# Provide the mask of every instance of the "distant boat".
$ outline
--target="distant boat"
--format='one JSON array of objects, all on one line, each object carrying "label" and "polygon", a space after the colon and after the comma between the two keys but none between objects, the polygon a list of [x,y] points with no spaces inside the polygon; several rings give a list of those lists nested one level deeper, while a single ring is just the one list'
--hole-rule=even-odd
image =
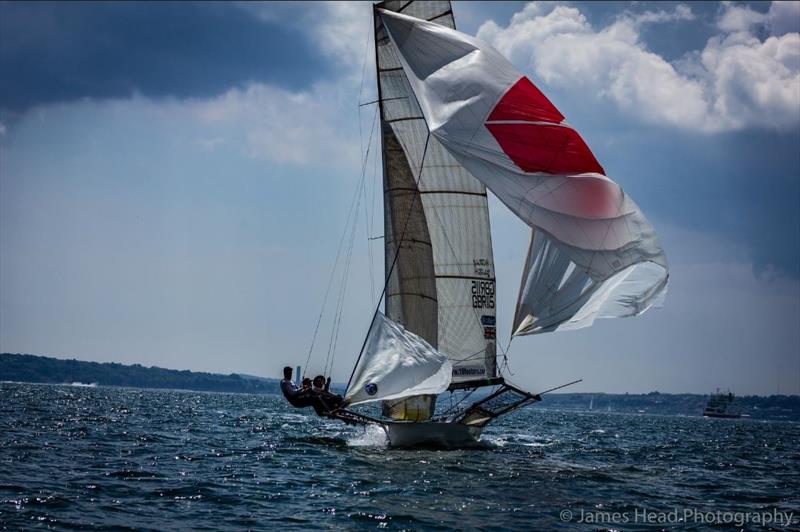
[{"label": "distant boat", "polygon": [[718,388],[715,394],[711,394],[704,410],[703,415],[705,417],[724,418],[741,418],[741,412],[732,411],[731,407],[734,401],[735,396],[729,391],[726,393],[721,393]]},{"label": "distant boat", "polygon": [[74,387],[95,387],[99,384],[97,383],[87,383],[77,382],[73,382],[69,384]]}]

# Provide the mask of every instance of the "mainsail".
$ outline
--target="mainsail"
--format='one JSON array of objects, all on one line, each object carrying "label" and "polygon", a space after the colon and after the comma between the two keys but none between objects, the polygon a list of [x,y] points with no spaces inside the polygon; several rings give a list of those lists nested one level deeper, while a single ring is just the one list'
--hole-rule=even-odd
[{"label": "mainsail", "polygon": [[[430,131],[405,73],[399,52],[376,12],[375,21],[375,41],[383,157],[386,272],[388,276],[385,305],[386,315],[448,356],[452,365],[452,379],[455,383],[496,377],[495,318],[495,275],[485,186],[472,176]],[[441,28],[455,28],[449,1],[414,2],[388,1],[378,5],[382,9],[401,12]],[[387,403],[385,411],[396,419],[427,419],[433,410],[432,397]]]},{"label": "mainsail", "polygon": [[[465,169],[498,196],[500,200],[533,230],[517,305],[513,334],[522,335],[589,326],[595,318],[638,315],[660,301],[666,290],[668,275],[666,258],[653,229],[632,199],[608,176],[580,136],[537,87],[488,44],[450,28],[414,16],[378,9],[380,21],[408,83],[423,115],[434,146],[445,151]],[[425,139],[424,131],[415,138]]]}]

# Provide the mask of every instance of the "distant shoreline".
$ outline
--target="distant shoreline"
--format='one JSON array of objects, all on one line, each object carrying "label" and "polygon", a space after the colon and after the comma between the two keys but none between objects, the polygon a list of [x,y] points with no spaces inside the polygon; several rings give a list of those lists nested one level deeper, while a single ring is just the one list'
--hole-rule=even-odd
[{"label": "distant shoreline", "polygon": [[[0,383],[66,385],[83,384],[82,388],[90,388],[86,384],[150,390],[280,395],[279,380],[235,373],[227,375],[131,365],[67,360],[35,355],[2,353],[0,357]],[[642,414],[700,416],[709,395],[693,394],[671,394],[656,392],[644,394],[583,393],[554,393],[545,395],[540,408],[584,412],[606,412]],[[800,396],[773,395],[769,396],[744,396],[736,398],[736,405],[746,417],[753,419],[800,422]]]},{"label": "distant shoreline", "polygon": [[73,359],[66,360],[38,355],[2,353],[0,357],[0,381],[8,381],[47,384],[95,383],[102,386],[115,386],[154,389],[263,394],[276,394],[280,392],[278,380],[238,374],[225,375],[184,370],[174,370],[155,367],[145,367],[138,364],[130,365],[81,361]]}]

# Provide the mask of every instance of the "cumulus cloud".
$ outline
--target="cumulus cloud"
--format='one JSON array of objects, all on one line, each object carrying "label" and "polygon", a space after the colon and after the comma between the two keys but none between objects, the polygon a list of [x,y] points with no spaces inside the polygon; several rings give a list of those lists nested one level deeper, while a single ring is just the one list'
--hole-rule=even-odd
[{"label": "cumulus cloud", "polygon": [[760,26],[766,26],[771,34],[777,36],[800,31],[800,3],[793,1],[774,1],[770,6],[769,10],[765,13],[758,12],[745,5],[738,5],[728,2],[723,4],[723,10],[717,22],[717,27],[726,32],[749,31]]},{"label": "cumulus cloud", "polygon": [[531,69],[537,78],[554,87],[573,88],[610,100],[626,113],[651,123],[711,132],[742,129],[746,127],[785,128],[796,126],[800,117],[800,35],[797,31],[797,4],[776,3],[764,14],[739,5],[723,4],[717,22],[719,34],[709,39],[704,49],[691,52],[673,63],[648,49],[641,37],[642,25],[692,20],[695,16],[689,6],[678,4],[673,10],[647,11],[636,14],[625,12],[604,28],[595,29],[579,9],[573,6],[532,3],[514,15],[507,27],[501,27],[491,20],[480,27],[478,36],[494,45],[517,65]]},{"label": "cumulus cloud", "polygon": [[183,114],[203,131],[208,131],[210,141],[201,142],[204,148],[212,149],[230,140],[235,145],[243,146],[247,156],[279,163],[329,165],[347,168],[357,168],[358,146],[354,132],[356,125],[353,110],[348,111],[342,88],[334,84],[319,84],[311,91],[293,92],[263,84],[252,84],[243,89],[232,89],[217,98],[174,102],[173,111]]},{"label": "cumulus cloud", "polygon": [[270,24],[278,22],[291,26],[305,33],[310,40],[315,43],[320,52],[342,69],[344,75],[360,75],[364,55],[371,50],[372,16],[372,4],[364,2],[326,2],[310,4],[297,2],[285,3],[242,2],[236,4],[259,19]]},{"label": "cumulus cloud", "polygon": [[686,20],[694,20],[695,16],[690,7],[683,4],[679,4],[671,11],[662,10],[656,11],[647,11],[640,13],[625,13],[623,16],[631,20],[636,24],[668,22]]},{"label": "cumulus cloud", "polygon": [[[182,94],[154,94],[145,87],[122,94],[84,93],[80,99],[66,98],[59,102],[38,101],[21,113],[8,128],[0,122],[0,139],[13,135],[15,129],[28,115],[41,117],[52,111],[63,111],[70,105],[81,107],[88,113],[102,113],[109,109],[140,112],[162,127],[168,122],[192,124],[192,137],[187,139],[199,152],[209,153],[225,149],[238,151],[247,157],[280,164],[327,166],[353,171],[360,169],[358,122],[367,129],[371,113],[358,114],[358,90],[365,50],[371,51],[371,4],[332,2],[312,5],[299,3],[237,3],[228,18],[249,20],[258,28],[258,32],[268,36],[277,24],[287,34],[296,35],[314,49],[317,58],[306,62],[308,84],[302,87],[292,87],[266,80],[254,72],[249,81],[240,80],[219,91]],[[272,54],[261,58],[262,65],[280,70],[281,62],[273,59],[275,46],[265,46]],[[329,75],[316,75],[314,71],[320,63]],[[297,54],[292,50],[284,50],[283,55],[290,59]],[[296,49],[297,42],[287,40],[284,45]]]}]

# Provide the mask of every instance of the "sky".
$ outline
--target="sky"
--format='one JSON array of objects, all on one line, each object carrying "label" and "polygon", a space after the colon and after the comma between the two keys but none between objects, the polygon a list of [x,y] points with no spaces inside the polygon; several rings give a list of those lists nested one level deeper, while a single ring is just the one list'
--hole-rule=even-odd
[{"label": "sky", "polygon": [[[217,372],[278,376],[283,365],[305,364],[353,196],[360,198],[351,267],[343,292],[341,324],[335,350],[328,354],[343,268],[339,262],[310,358],[309,369],[315,373],[332,356],[334,380],[346,381],[370,321],[383,273],[382,228],[381,179],[376,143],[368,141],[374,122],[376,92],[369,3],[48,3],[0,2],[0,351]],[[510,380],[534,392],[583,377],[570,391],[707,393],[719,387],[740,394],[800,393],[800,3],[453,2],[457,27],[490,43],[539,86],[582,135],[606,170],[636,201],[658,232],[670,263],[670,286],[664,306],[632,319],[600,320],[588,329],[515,338],[509,351]],[[498,298],[498,335],[506,345],[529,235],[527,227],[490,196]]]}]

